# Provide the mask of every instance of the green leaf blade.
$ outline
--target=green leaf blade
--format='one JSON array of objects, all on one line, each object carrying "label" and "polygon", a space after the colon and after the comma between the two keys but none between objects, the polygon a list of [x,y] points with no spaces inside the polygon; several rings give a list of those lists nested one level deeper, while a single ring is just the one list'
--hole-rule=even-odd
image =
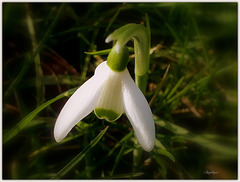
[{"label": "green leaf blade", "polygon": [[50,100],[41,105],[34,110],[30,113],[23,119],[14,127],[4,136],[3,140],[3,144],[4,144],[10,140],[14,137],[29,124],[36,115],[41,111],[51,104],[64,97],[67,96],[71,95],[76,89],[76,88],[72,89],[71,89],[65,92]]},{"label": "green leaf blade", "polygon": [[103,136],[109,127],[108,125],[104,130],[102,130],[98,136],[93,139],[89,145],[85,148],[71,161],[62,169],[58,172],[56,177],[53,177],[53,179],[58,179],[64,176],[65,175],[79,163],[87,154],[100,140]]}]

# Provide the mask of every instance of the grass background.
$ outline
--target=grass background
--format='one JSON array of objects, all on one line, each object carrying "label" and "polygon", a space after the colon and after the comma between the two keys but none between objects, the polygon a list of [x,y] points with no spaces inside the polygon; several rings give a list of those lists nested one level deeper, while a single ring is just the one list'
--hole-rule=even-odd
[{"label": "grass background", "polygon": [[[3,133],[3,164],[3,179],[49,179],[53,178],[74,179],[237,179],[237,173],[237,3],[66,3],[62,4],[52,3],[3,3]],[[153,113],[156,127],[156,146],[150,153],[143,152],[139,160],[139,165],[134,165],[133,156],[133,150],[141,147],[134,142],[134,136],[131,125],[124,114],[118,121],[111,123],[97,118],[93,113],[85,118],[74,128],[63,142],[57,144],[53,137],[53,129],[57,116],[65,102],[75,89],[93,75],[95,68],[101,61],[106,60],[107,55],[89,55],[84,52],[93,52],[111,48],[112,44],[105,44],[105,38],[116,29],[128,23],[141,23],[146,24],[146,14],[148,15],[151,29],[151,51],[149,77],[146,95]],[[131,56],[128,68],[134,78],[134,58]],[[133,46],[132,41],[127,46]]]}]

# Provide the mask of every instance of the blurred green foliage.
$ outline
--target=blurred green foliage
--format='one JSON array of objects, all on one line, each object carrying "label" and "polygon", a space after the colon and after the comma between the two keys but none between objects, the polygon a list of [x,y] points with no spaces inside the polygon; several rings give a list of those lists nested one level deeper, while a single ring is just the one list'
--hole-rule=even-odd
[{"label": "blurred green foliage", "polygon": [[[228,179],[237,179],[237,3],[66,3],[62,4],[52,3],[5,3],[3,5],[3,141],[3,179],[49,179],[54,178],[77,179]],[[134,143],[134,136],[132,128],[124,115],[117,121],[112,123],[96,118],[93,113],[81,121],[61,143],[56,143],[52,133],[56,118],[67,99],[77,87],[93,75],[96,65],[106,59],[108,50],[98,53],[98,51],[110,49],[112,45],[105,43],[105,38],[116,29],[128,23],[141,23],[146,24],[146,13],[148,16],[151,29],[151,51],[149,77],[146,98],[150,102],[156,125],[156,146],[150,153],[144,152],[139,160],[140,165],[133,167],[133,150],[141,146]],[[133,77],[134,63],[131,55],[128,68]],[[85,54],[85,52],[96,52],[91,54]],[[131,41],[127,46],[132,47]]]}]

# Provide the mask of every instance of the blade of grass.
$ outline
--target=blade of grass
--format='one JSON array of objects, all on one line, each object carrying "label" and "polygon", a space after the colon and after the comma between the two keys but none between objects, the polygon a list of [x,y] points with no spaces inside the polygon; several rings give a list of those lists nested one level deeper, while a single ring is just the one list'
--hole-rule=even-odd
[{"label": "blade of grass", "polygon": [[122,156],[125,149],[125,145],[123,145],[120,151],[117,156],[112,170],[110,174],[110,176],[114,176],[113,175],[115,171]]},{"label": "blade of grass", "polygon": [[183,44],[182,54],[179,61],[177,62],[181,65],[184,64],[185,58],[185,54],[186,54],[189,41],[189,30],[190,24],[188,20],[186,31],[187,29],[187,32],[185,34],[185,38]]},{"label": "blade of grass", "polygon": [[92,55],[106,55],[110,53],[111,49],[105,49],[107,50],[103,50],[94,52],[85,52],[85,54]]},{"label": "blade of grass", "polygon": [[[107,49],[103,50],[94,52],[85,52],[85,54],[92,55],[106,55],[110,53],[111,49]],[[135,50],[131,47],[127,47],[129,52],[133,53],[134,51]]]},{"label": "blade of grass", "polygon": [[145,173],[141,172],[136,172],[136,173],[118,174],[113,176],[105,177],[103,178],[106,179],[127,179],[130,180],[128,179],[139,177],[143,175]]},{"label": "blade of grass", "polygon": [[152,154],[153,156],[155,155],[159,156],[160,155],[158,154],[163,155],[167,157],[174,162],[175,162],[175,158],[166,148],[161,142],[160,140],[161,140],[158,134],[155,141],[155,146],[154,153],[155,151],[157,152]]},{"label": "blade of grass", "polygon": [[170,64],[169,64],[165,72],[163,77],[158,85],[154,94],[149,103],[150,107],[151,106],[154,100],[157,96],[164,82],[169,70],[170,66]]},{"label": "blade of grass", "polygon": [[167,101],[167,103],[171,103],[172,102],[176,99],[181,97],[183,95],[191,88],[196,85],[194,84],[190,84],[188,85],[182,90]]},{"label": "blade of grass", "polygon": [[132,132],[128,132],[130,133],[125,136],[116,144],[115,145],[109,152],[107,155],[107,156],[111,156],[116,149],[128,140],[129,140],[129,138],[133,135],[133,131],[130,131]]},{"label": "blade of grass", "polygon": [[52,22],[48,29],[45,33],[31,57],[28,62],[28,64],[25,64],[23,68],[22,68],[20,72],[13,81],[8,88],[6,92],[4,97],[7,98],[12,92],[16,84],[18,84],[30,66],[32,62],[33,62],[35,57],[39,54],[39,52],[49,37],[49,36],[51,33],[56,24],[63,9],[63,5],[65,4],[62,4],[57,13],[55,18]]},{"label": "blade of grass", "polygon": [[104,130],[102,130],[98,136],[93,139],[89,145],[85,148],[71,161],[62,169],[58,172],[56,176],[51,179],[59,179],[63,177],[65,175],[77,165],[87,154],[100,140],[103,136],[109,127],[108,125]]},{"label": "blade of grass", "polygon": [[73,88],[65,92],[50,100],[41,105],[34,110],[30,113],[23,119],[14,127],[5,135],[4,134],[3,143],[4,144],[10,140],[14,137],[29,124],[36,115],[45,108],[51,104],[62,98],[66,96],[69,96],[73,94],[77,88]]},{"label": "blade of grass", "polygon": [[191,20],[195,30],[200,41],[201,47],[202,45],[204,57],[207,63],[209,64],[210,61],[209,60],[208,54],[206,48],[204,44],[203,39],[201,35],[196,21],[194,17],[191,17],[190,21]]},{"label": "blade of grass", "polygon": [[[81,79],[85,80],[86,78],[88,68],[90,60],[90,55],[86,55],[83,68],[82,70]],[[95,46],[94,43],[97,35],[99,31],[99,29],[95,29],[95,31],[93,33],[91,42],[89,42],[89,49],[91,50],[95,50]]]},{"label": "blade of grass", "polygon": [[88,169],[88,171],[84,171],[80,174],[83,175],[83,173],[87,173],[85,172],[91,171],[95,169],[99,166],[103,164],[104,162],[108,160],[111,155],[113,155],[115,150],[119,147],[123,145],[123,143],[124,143],[130,139],[130,138],[133,134],[133,129],[131,132],[122,138],[119,142],[115,144],[113,148],[108,152],[108,154],[103,157],[99,162],[95,163],[95,165]]},{"label": "blade of grass", "polygon": [[158,150],[158,154],[164,155],[164,156],[168,157],[171,161],[175,162],[175,158],[174,157],[170,152],[166,150],[160,150],[162,149]]},{"label": "blade of grass", "polygon": [[[178,42],[179,45],[183,45],[182,42],[179,37],[177,33],[172,26],[168,23],[164,17],[156,7],[154,10],[154,11],[163,21],[165,26],[167,27],[172,34],[172,35],[175,39],[177,43]],[[158,23],[158,26],[162,26],[162,25]]]},{"label": "blade of grass", "polygon": [[154,121],[155,119],[155,124],[168,130],[178,135],[186,135],[190,133],[189,131],[184,128],[183,128],[172,123],[168,122],[158,119],[155,116]]},{"label": "blade of grass", "polygon": [[[168,99],[167,103],[171,103],[172,102],[176,99],[181,97],[182,96],[192,88],[196,86],[198,86],[200,89],[200,86],[203,86],[203,88],[205,87],[208,82],[209,84],[210,79],[213,78],[216,72],[217,71],[214,71],[210,74],[212,75],[208,75],[196,81],[194,79],[186,86],[179,92],[175,95],[169,99]],[[174,91],[175,91],[175,87],[179,84],[177,83],[178,84],[174,87]],[[200,84],[204,83],[205,83],[204,85],[200,85]],[[182,76],[181,80],[183,78]],[[169,95],[171,94],[172,96],[171,92]],[[179,81],[180,83],[180,80]]]},{"label": "blade of grass", "polygon": [[[39,52],[38,52],[35,57],[34,59],[35,65],[35,70],[36,76],[35,80],[36,92],[36,106],[38,106],[42,103],[43,99],[43,93],[41,88],[42,88],[41,78],[42,74],[41,63]],[[32,43],[32,54],[36,50],[38,46],[37,42],[36,37],[34,26],[34,24],[32,18],[30,14],[30,9],[28,3],[26,4],[27,16],[27,25],[31,39]]]},{"label": "blade of grass", "polygon": [[207,137],[202,135],[196,135],[192,137],[187,138],[191,141],[197,143],[202,146],[208,148],[213,151],[220,152],[226,155],[225,157],[229,156],[232,157],[236,157],[237,155],[237,146],[236,148],[227,146],[222,144],[220,144],[216,142],[215,142]]},{"label": "blade of grass", "polygon": [[121,11],[124,7],[124,5],[123,3],[119,9],[118,7],[118,9],[112,18],[109,22],[107,28],[106,27],[106,32],[108,32],[111,26]]},{"label": "blade of grass", "polygon": [[166,166],[164,162],[161,158],[154,156],[153,157],[155,160],[159,165],[161,169],[161,174],[163,178],[166,178],[167,170]]},{"label": "blade of grass", "polygon": [[175,124],[165,121],[158,119],[159,118],[155,116],[154,120],[155,120],[156,125],[160,126],[172,132],[178,136],[173,136],[176,138],[182,139],[185,141],[191,141],[209,149],[213,151],[219,152],[231,157],[235,157],[237,154],[237,148],[231,147],[221,144],[220,145],[217,141],[217,139],[220,139],[220,137],[218,138],[215,137],[216,140],[214,140],[210,137],[213,135],[197,135],[192,133],[186,129]]},{"label": "blade of grass", "polygon": [[145,14],[146,20],[146,26],[149,38],[150,43],[151,41],[151,31],[149,17],[147,13]]},{"label": "blade of grass", "polygon": [[66,138],[60,142],[59,143],[55,142],[54,142],[43,147],[35,151],[29,155],[29,157],[33,157],[43,153],[59,145],[66,143],[75,139],[81,136],[83,133],[78,133],[77,135],[71,136]]},{"label": "blade of grass", "polygon": [[172,87],[172,86],[169,82],[163,93],[163,96],[166,97],[169,93]]},{"label": "blade of grass", "polygon": [[168,95],[167,98],[168,99],[173,95],[179,86],[180,86],[184,79],[184,77],[181,77],[177,83]]}]

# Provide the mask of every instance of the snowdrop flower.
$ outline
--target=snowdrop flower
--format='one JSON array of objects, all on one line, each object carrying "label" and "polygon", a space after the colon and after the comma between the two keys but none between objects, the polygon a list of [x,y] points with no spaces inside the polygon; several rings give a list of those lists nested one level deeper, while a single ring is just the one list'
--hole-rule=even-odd
[{"label": "snowdrop flower", "polygon": [[64,139],[73,127],[80,121],[94,110],[95,115],[99,118],[109,121],[115,121],[124,113],[126,114],[133,128],[140,145],[147,151],[151,151],[154,147],[155,135],[155,128],[151,110],[146,99],[131,77],[127,69],[128,55],[128,49],[124,46],[120,50],[113,47],[106,61],[97,66],[94,75],[79,88],[69,99],[61,111],[57,119],[54,130],[54,136],[57,142],[59,142]]}]

